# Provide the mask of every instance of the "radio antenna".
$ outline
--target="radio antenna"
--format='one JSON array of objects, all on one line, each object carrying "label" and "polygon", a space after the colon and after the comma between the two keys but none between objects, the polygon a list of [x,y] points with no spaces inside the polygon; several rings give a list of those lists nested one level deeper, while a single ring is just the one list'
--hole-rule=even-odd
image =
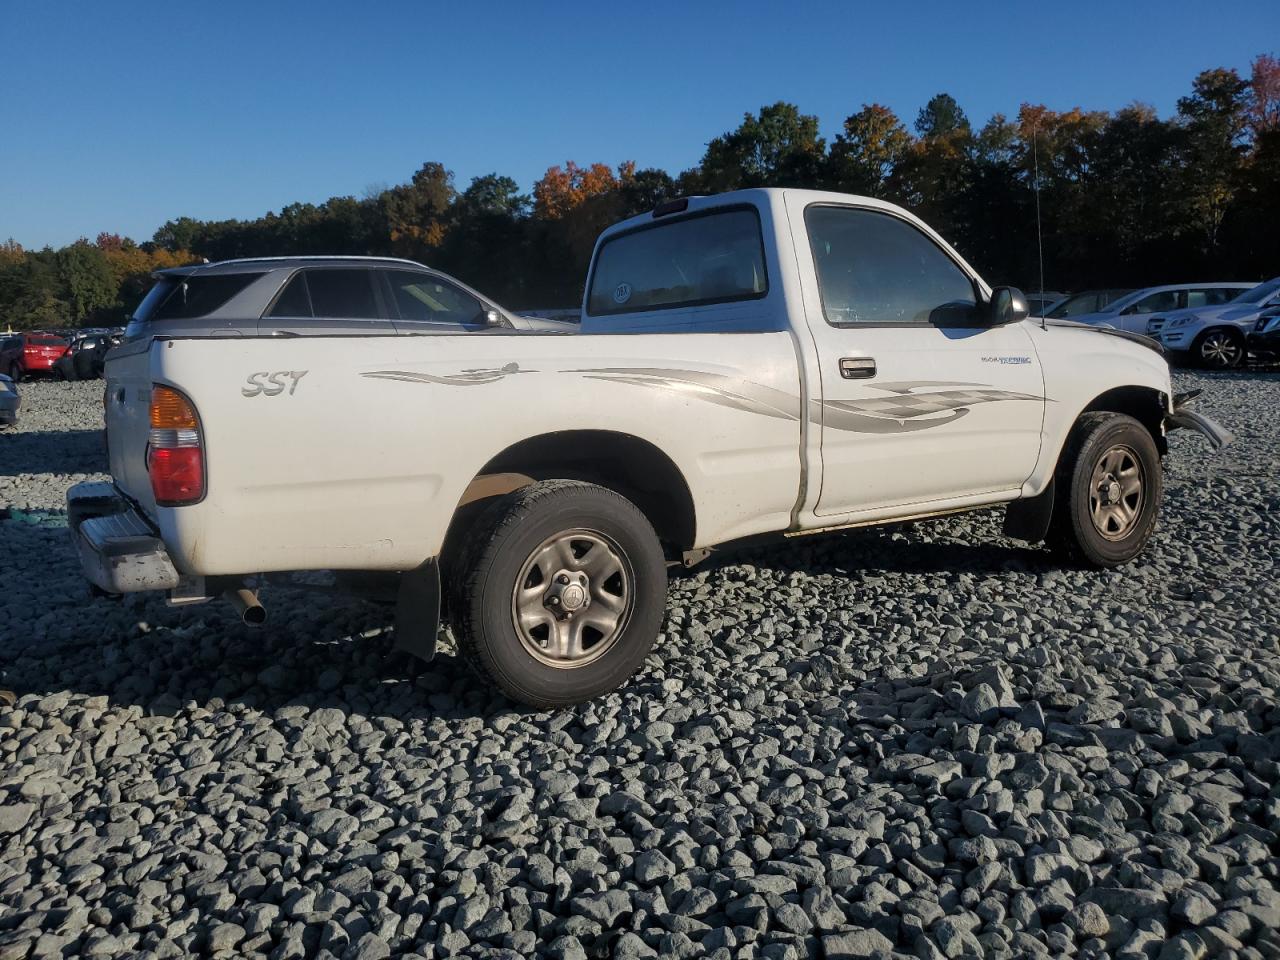
[{"label": "radio antenna", "polygon": [[1034,172],[1033,187],[1035,198],[1039,275],[1039,289],[1041,305],[1041,313],[1042,329],[1047,329],[1047,324],[1043,315],[1044,311],[1044,264],[1041,213],[1040,202],[1040,188],[1038,166],[1038,148],[1037,127],[1033,122],[1033,160]]}]

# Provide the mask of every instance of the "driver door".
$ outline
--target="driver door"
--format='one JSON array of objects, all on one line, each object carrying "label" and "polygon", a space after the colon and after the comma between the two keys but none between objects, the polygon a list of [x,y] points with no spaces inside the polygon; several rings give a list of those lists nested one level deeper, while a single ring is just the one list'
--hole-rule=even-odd
[{"label": "driver door", "polygon": [[827,523],[843,515],[871,511],[908,516],[933,502],[1019,489],[1038,459],[1044,404],[1042,371],[1030,337],[1020,322],[994,327],[980,321],[974,279],[940,244],[910,221],[884,209],[812,203],[802,211],[789,211],[801,270],[805,311],[817,350],[821,394],[810,414],[821,426],[821,488],[814,512]]}]

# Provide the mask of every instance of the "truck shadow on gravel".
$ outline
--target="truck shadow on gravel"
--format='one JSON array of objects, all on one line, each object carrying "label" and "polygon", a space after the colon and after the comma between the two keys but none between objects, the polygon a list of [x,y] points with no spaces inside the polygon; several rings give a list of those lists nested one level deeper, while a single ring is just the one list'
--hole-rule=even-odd
[{"label": "truck shadow on gravel", "polygon": [[673,570],[672,580],[739,564],[765,567],[779,572],[863,577],[894,573],[922,574],[937,573],[955,574],[1038,573],[1063,567],[1062,560],[1039,545],[1032,546],[999,537],[1001,510],[987,513],[970,515],[984,530],[972,541],[931,539],[936,531],[932,521],[907,523],[821,535],[776,545],[716,554],[704,564],[689,570]]},{"label": "truck shadow on gravel", "polygon": [[16,476],[24,474],[65,474],[105,472],[108,467],[103,430],[79,430],[16,432],[10,428],[0,432],[0,476]]},{"label": "truck shadow on gravel", "polygon": [[[84,592],[75,557],[66,542],[65,518],[54,511],[39,511],[0,521],[0,548],[30,559],[30,567],[0,608],[14,624],[20,606],[42,595],[38,629],[12,632],[0,641],[1,688],[42,697],[65,692],[106,699],[112,706],[139,707],[148,714],[173,714],[188,705],[210,710],[247,708],[272,714],[286,707],[326,708],[402,720],[457,719],[509,712],[534,713],[494,692],[455,655],[446,630],[436,660],[426,665],[394,649],[393,609],[340,594],[316,593],[285,586],[269,586],[262,595],[269,614],[266,626],[256,629],[239,624],[228,606],[218,601],[195,607],[171,608],[160,598],[89,599]],[[1054,566],[1045,552],[1003,544],[924,541],[897,531],[867,530],[726,554],[712,563],[673,575],[673,591],[692,577],[720,578],[724,568],[743,563],[774,574],[800,572],[877,580],[880,574],[1033,573]],[[623,692],[641,695],[655,682],[651,662]],[[857,651],[834,647],[812,650],[812,655],[860,661]],[[846,666],[873,675],[880,672],[869,663],[853,662]],[[779,612],[788,600],[776,596]],[[717,631],[709,641],[723,642]]]}]

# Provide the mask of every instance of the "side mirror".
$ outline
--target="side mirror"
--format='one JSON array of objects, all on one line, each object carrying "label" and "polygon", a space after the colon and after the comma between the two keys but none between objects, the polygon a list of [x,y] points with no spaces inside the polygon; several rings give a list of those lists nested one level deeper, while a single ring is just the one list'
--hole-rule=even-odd
[{"label": "side mirror", "polygon": [[998,326],[1018,322],[1027,318],[1030,312],[1026,298],[1022,291],[1014,287],[1002,286],[993,289],[989,303],[989,321],[992,326]]},{"label": "side mirror", "polygon": [[496,309],[488,309],[485,314],[486,323],[491,327],[510,328],[514,325]]}]

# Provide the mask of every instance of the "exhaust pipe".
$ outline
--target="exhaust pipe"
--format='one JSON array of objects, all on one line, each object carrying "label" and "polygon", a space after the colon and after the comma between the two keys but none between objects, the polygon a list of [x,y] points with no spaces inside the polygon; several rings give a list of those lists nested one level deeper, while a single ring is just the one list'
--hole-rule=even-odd
[{"label": "exhaust pipe", "polygon": [[260,626],[266,621],[266,612],[255,593],[245,588],[225,591],[223,595],[235,608],[242,622],[248,626]]}]

